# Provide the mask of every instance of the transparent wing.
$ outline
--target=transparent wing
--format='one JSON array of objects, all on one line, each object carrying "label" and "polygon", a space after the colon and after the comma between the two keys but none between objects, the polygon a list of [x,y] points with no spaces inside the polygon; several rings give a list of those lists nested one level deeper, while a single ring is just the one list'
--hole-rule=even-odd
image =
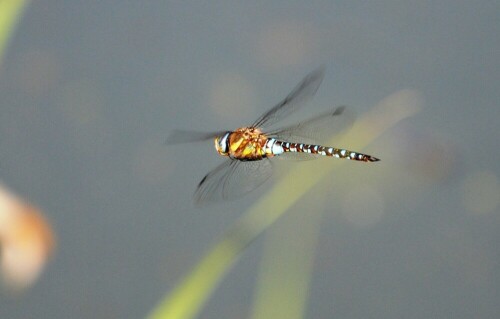
[{"label": "transparent wing", "polygon": [[170,145],[185,143],[204,141],[212,139],[225,133],[225,131],[215,132],[204,132],[185,130],[173,130],[166,139],[165,144]]},{"label": "transparent wing", "polygon": [[222,200],[228,200],[239,197],[255,189],[267,180],[272,174],[272,163],[267,159],[263,159],[258,161],[250,161],[244,162],[236,160],[227,160],[209,173],[201,180],[195,193],[194,198],[196,205],[200,205],[204,203]]},{"label": "transparent wing", "polygon": [[323,113],[303,122],[286,127],[265,133],[270,137],[271,137],[288,142],[296,142],[312,144],[320,144],[324,145],[333,136],[351,127],[355,120],[355,114],[351,111],[347,110],[343,105],[330,111]]},{"label": "transparent wing", "polygon": [[320,67],[312,72],[303,79],[286,98],[264,114],[256,120],[256,122],[251,126],[262,128],[268,127],[286,117],[304,105],[317,91],[324,77],[324,67]]}]

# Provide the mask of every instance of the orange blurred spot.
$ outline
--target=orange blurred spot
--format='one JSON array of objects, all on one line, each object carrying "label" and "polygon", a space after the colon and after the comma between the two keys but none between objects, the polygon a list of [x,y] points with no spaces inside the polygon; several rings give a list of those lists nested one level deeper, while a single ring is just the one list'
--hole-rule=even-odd
[{"label": "orange blurred spot", "polygon": [[32,284],[38,278],[54,248],[55,243],[52,231],[49,225],[37,208],[22,201],[8,191],[0,185],[0,271],[4,281],[10,288],[17,290],[25,288]]}]

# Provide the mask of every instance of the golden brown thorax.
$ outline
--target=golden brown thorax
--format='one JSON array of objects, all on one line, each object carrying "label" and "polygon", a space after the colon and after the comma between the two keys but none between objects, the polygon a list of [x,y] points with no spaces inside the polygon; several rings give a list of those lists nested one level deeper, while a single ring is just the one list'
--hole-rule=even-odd
[{"label": "golden brown thorax", "polygon": [[267,141],[267,138],[259,129],[251,127],[243,127],[245,128],[240,128],[233,132],[229,136],[229,148],[228,155],[233,158],[246,161],[259,160],[266,156],[264,148]]}]

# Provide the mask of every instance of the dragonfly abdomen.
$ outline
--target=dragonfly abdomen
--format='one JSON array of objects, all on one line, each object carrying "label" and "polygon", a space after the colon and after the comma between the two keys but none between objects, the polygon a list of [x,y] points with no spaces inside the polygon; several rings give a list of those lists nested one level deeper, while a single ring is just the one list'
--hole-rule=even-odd
[{"label": "dragonfly abdomen", "polygon": [[313,144],[299,143],[288,142],[271,139],[266,144],[268,150],[270,150],[273,155],[279,155],[286,152],[305,153],[324,156],[340,158],[341,159],[347,159],[366,162],[375,162],[380,160],[370,155],[344,149],[342,149]]}]

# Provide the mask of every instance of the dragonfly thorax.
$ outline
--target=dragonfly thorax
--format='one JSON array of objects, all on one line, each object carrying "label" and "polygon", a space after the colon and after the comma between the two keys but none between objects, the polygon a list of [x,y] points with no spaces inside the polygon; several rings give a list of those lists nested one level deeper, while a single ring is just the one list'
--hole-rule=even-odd
[{"label": "dragonfly thorax", "polygon": [[227,132],[223,135],[215,139],[215,148],[220,155],[227,156],[233,159],[244,161],[251,161],[260,160],[267,156],[265,149],[265,146],[268,139],[259,129],[252,127],[243,127],[231,132]]}]

